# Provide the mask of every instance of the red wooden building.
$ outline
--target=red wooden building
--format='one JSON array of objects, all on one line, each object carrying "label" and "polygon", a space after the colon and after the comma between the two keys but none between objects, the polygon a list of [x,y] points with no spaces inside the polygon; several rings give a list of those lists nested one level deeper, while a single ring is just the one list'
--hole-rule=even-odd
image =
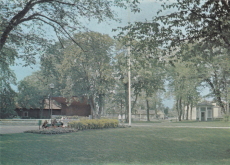
[{"label": "red wooden building", "polygon": [[61,97],[52,97],[50,102],[49,103],[49,99],[46,99],[44,104],[45,104],[43,109],[37,108],[33,108],[29,109],[17,107],[15,110],[20,117],[23,118],[51,118],[51,108],[52,110],[52,115],[69,116],[87,116],[91,115],[91,110],[90,106],[87,102],[87,99],[78,99],[77,97],[73,97],[71,102],[67,102],[69,101],[65,98]]}]

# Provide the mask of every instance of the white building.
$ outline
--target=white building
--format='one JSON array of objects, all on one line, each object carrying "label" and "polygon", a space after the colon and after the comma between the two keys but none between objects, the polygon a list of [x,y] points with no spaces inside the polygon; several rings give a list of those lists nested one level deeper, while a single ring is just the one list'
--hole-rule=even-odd
[{"label": "white building", "polygon": [[[221,107],[217,106],[217,104],[216,103],[212,103],[205,101],[204,102],[198,103],[197,106],[192,108],[192,113],[189,109],[189,113],[188,115],[190,120],[205,121],[209,121],[220,118],[223,118],[223,114],[221,110]],[[186,107],[185,108],[186,110]]]}]

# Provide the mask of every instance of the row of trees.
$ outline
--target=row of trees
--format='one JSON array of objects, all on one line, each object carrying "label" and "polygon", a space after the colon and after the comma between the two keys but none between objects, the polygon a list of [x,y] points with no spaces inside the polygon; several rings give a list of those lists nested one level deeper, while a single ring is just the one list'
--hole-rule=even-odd
[{"label": "row of trees", "polygon": [[[126,48],[130,45],[131,51],[133,103],[134,108],[141,95],[145,103],[148,112],[150,103],[155,106],[153,99],[157,102],[160,93],[164,92],[164,82],[168,82],[168,87],[171,95],[175,98],[176,108],[180,121],[182,116],[184,106],[191,107],[200,99],[199,90],[202,85],[206,85],[210,88],[211,94],[222,108],[223,113],[227,113],[225,104],[228,100],[228,89],[230,77],[230,60],[229,56],[230,52],[230,34],[229,29],[230,7],[229,1],[225,0],[215,1],[188,0],[178,1],[175,3],[166,3],[162,5],[162,10],[167,10],[171,8],[176,8],[176,12],[173,12],[167,15],[161,15],[159,10],[159,16],[154,17],[150,23],[137,22],[117,29],[120,33],[117,37],[116,41],[105,35],[91,32],[81,33],[77,33],[73,27],[78,27],[80,18],[78,16],[89,18],[94,17],[100,21],[110,18],[115,19],[111,6],[125,7],[127,5],[121,1],[80,1],[68,0],[62,2],[54,0],[26,0],[21,2],[21,6],[17,4],[10,20],[6,19],[9,14],[8,8],[14,6],[14,1],[10,1],[10,5],[6,5],[6,1],[1,2],[1,6],[5,7],[6,11],[2,14],[0,19],[4,26],[1,35],[1,68],[8,68],[15,57],[21,57],[29,63],[34,61],[31,52],[41,52],[41,48],[46,48],[45,53],[41,54],[41,80],[47,83],[55,81],[56,87],[61,88],[55,92],[66,97],[76,95],[83,95],[87,97],[93,110],[100,116],[104,105],[111,105],[115,107],[119,105],[124,106],[128,109],[127,98],[127,74]],[[32,26],[37,27],[46,24],[52,27],[57,36],[60,41],[54,44],[37,39],[42,37],[34,37],[38,40],[32,40],[31,37],[21,37],[17,35],[22,34],[23,30],[19,25],[23,25],[24,22],[32,30]],[[133,3],[127,3],[134,11],[138,10],[137,5],[138,1],[134,0]],[[29,40],[31,44],[22,44],[25,38]],[[12,75],[8,79],[13,76],[8,69],[8,73],[1,71],[5,75]],[[2,95],[6,96],[3,92],[8,90],[4,90],[7,86],[2,86]],[[27,52],[15,48],[18,46],[23,47]],[[47,11],[47,15],[40,14],[42,10]],[[35,42],[37,44],[42,43],[34,49]],[[52,17],[52,14],[58,15],[58,17]],[[15,41],[17,36],[20,42]],[[31,32],[27,34],[40,34]]]},{"label": "row of trees", "polygon": [[[177,2],[170,4],[166,3],[162,5],[162,9],[158,11],[159,15],[153,18],[152,21],[147,23],[137,22],[128,26],[119,28],[122,32],[120,33],[119,38],[123,38],[126,37],[126,43],[130,43],[139,41],[137,46],[133,49],[133,53],[147,52],[145,51],[148,50],[150,55],[156,58],[163,57],[168,60],[168,61],[174,69],[176,74],[172,74],[174,86],[172,90],[174,94],[176,103],[176,107],[180,121],[183,105],[193,105],[196,98],[195,90],[202,81],[209,87],[211,94],[222,109],[223,113],[227,113],[227,107],[225,103],[229,102],[228,95],[230,80],[229,56],[230,54],[230,33],[229,29],[230,23],[230,1],[226,0],[213,1],[211,0],[206,1],[196,0],[177,0]],[[177,9],[175,11],[167,15],[161,15],[160,12],[171,8]],[[181,70],[177,70],[178,66]]]},{"label": "row of trees", "polygon": [[[71,103],[72,96],[82,96],[87,97],[92,109],[97,116],[101,115],[103,108],[107,112],[113,112],[128,113],[128,81],[127,70],[128,72],[126,46],[122,43],[112,39],[109,36],[94,32],[88,32],[75,34],[74,38],[78,40],[83,45],[82,49],[78,47],[69,40],[62,40],[62,45],[58,42],[51,47],[41,59],[41,70],[33,75],[28,77],[19,84],[19,92],[21,106],[26,107],[27,98],[32,98],[30,107],[39,107],[32,102],[35,100],[42,105],[44,98],[49,95],[49,90],[47,94],[48,84],[55,83],[55,95],[68,97]],[[132,114],[141,108],[147,110],[147,120],[149,120],[149,110],[155,110],[156,116],[158,110],[164,111],[165,108],[162,103],[162,97],[165,92],[165,81],[168,85],[168,93],[175,98],[175,108],[178,113],[179,121],[186,113],[185,117],[188,121],[189,107],[192,108],[201,98],[200,94],[203,83],[209,79],[210,83],[205,85],[215,84],[216,80],[219,85],[222,80],[222,75],[213,75],[217,71],[209,67],[208,63],[219,66],[219,73],[228,66],[224,54],[222,61],[220,56],[216,59],[204,62],[200,56],[193,59],[181,61],[182,60],[174,57],[166,57],[159,59],[146,53],[141,52],[141,54],[134,53],[130,56],[131,60],[132,90]],[[221,100],[226,100],[225,94],[225,88],[219,88],[222,95]],[[34,97],[31,91],[29,84],[33,84]],[[221,64],[225,58],[226,65]],[[133,49],[138,41],[132,44]],[[226,108],[223,104],[223,113]],[[159,53],[162,53],[162,50],[158,49]],[[27,84],[28,88],[22,88]],[[215,97],[215,92],[211,95]],[[187,109],[183,110],[186,105]]]},{"label": "row of trees", "polygon": [[13,112],[13,105],[15,93],[12,89],[10,84],[15,83],[15,76],[10,69],[10,65],[15,65],[15,59],[19,59],[24,62],[22,65],[27,66],[35,63],[37,57],[41,57],[44,53],[46,49],[50,47],[54,42],[63,38],[71,40],[75,45],[81,47],[77,40],[72,39],[73,34],[83,30],[87,30],[87,27],[83,25],[84,20],[95,20],[99,23],[103,21],[112,20],[119,21],[113,8],[127,8],[127,6],[131,8],[133,12],[138,12],[138,0],[133,0],[131,4],[128,4],[129,0],[114,1],[114,0],[99,1],[85,0],[83,1],[75,0],[22,0],[18,1],[12,0],[2,0],[0,3],[0,64],[1,80],[0,88],[1,106],[1,116],[4,116]]},{"label": "row of trees", "polygon": [[[45,97],[43,96],[48,96],[47,90],[48,86],[52,81],[55,85],[54,95],[67,97],[71,103],[72,96],[83,96],[87,98],[92,110],[96,116],[100,117],[103,110],[107,112],[111,112],[127,113],[128,109],[128,101],[127,97],[128,93],[127,64],[127,54],[126,47],[121,44],[107,35],[94,32],[86,32],[84,33],[78,33],[73,36],[82,46],[81,48],[77,46],[69,40],[62,40],[62,45],[58,42],[50,47],[41,59],[41,70],[26,78],[19,83],[19,99],[18,103],[23,107],[27,107],[28,104],[31,107],[41,107],[35,104],[35,102],[42,104]],[[131,69],[133,83],[132,84],[134,101],[132,108],[133,114],[138,109],[134,107],[146,107],[148,114],[150,109],[156,110],[156,114],[159,109],[163,110],[164,107],[160,98],[159,93],[164,90],[164,79],[166,74],[162,64],[158,63],[156,59],[149,60],[148,62],[145,62],[145,57],[135,58],[135,56],[131,56],[132,70]],[[143,105],[142,101],[146,102],[146,105]]]}]

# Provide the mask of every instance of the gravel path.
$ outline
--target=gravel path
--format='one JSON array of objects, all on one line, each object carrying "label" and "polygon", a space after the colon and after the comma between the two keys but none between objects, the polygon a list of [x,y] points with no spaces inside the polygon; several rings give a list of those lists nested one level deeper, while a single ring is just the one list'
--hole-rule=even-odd
[{"label": "gravel path", "polygon": [[[182,125],[170,125],[167,123],[144,123],[146,124],[138,123],[133,123],[132,122],[131,127],[154,127],[171,128],[175,127],[180,128],[199,128],[216,129],[230,129],[230,127],[226,127],[210,126],[198,126],[192,125],[194,126]],[[37,130],[40,128],[37,126],[20,126],[4,125],[0,125],[0,134],[8,134],[19,133],[23,133],[24,131],[33,130]],[[124,125],[128,125],[127,126],[129,125],[125,123]]]},{"label": "gravel path", "polygon": [[37,130],[40,128],[37,126],[10,126],[0,125],[0,134],[6,134],[19,133],[23,133],[24,131],[31,130]]}]

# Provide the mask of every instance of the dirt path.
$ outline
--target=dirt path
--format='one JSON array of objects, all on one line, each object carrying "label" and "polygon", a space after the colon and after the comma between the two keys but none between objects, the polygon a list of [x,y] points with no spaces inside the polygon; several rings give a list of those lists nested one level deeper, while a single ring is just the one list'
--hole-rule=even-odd
[{"label": "dirt path", "polygon": [[230,127],[220,127],[206,126],[176,126],[162,125],[155,125],[151,124],[153,125],[147,124],[143,125],[139,124],[132,124],[131,127],[160,127],[171,128],[175,127],[180,128],[209,128],[224,129],[230,129]]},{"label": "dirt path", "polygon": [[31,130],[36,130],[40,128],[37,126],[10,126],[0,125],[0,134],[6,134],[19,133],[23,133],[24,131]]},{"label": "dirt path", "polygon": [[[229,127],[213,126],[206,126],[188,125],[172,125],[168,122],[164,122],[160,123],[133,123],[132,122],[131,127],[147,127],[170,128],[199,128],[216,129],[230,129],[230,125]],[[23,133],[24,131],[31,130],[37,130],[40,128],[37,126],[18,126],[4,125],[0,125],[0,134],[8,134],[19,133]],[[125,123],[124,125],[128,126],[129,125]]]}]

